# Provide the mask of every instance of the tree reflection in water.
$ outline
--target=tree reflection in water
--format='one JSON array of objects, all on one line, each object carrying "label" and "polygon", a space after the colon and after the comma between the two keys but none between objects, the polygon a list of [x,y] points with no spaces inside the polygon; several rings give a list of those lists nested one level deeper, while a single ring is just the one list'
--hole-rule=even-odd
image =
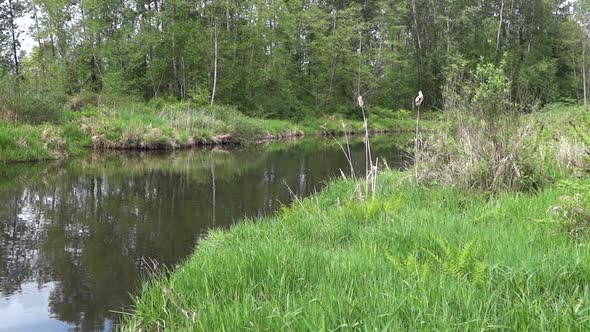
[{"label": "tree reflection in water", "polygon": [[[136,293],[146,272],[148,263],[153,260],[164,266],[173,266],[191,254],[199,237],[212,227],[226,227],[242,218],[268,214],[291,199],[288,187],[301,197],[321,187],[328,178],[338,175],[340,168],[347,169],[347,162],[339,148],[330,142],[316,139],[293,143],[281,143],[232,151],[193,151],[157,154],[134,153],[99,155],[63,162],[0,166],[0,302],[0,330],[37,330],[52,324],[50,329],[87,331],[110,330],[119,315],[113,311],[123,311],[130,302],[130,294]],[[25,296],[45,305],[45,312],[32,318],[26,315],[18,319],[11,316],[16,304]],[[377,145],[378,153],[385,155],[393,166],[402,161],[401,152],[386,144],[381,151]],[[353,150],[360,169],[364,155],[362,144],[355,144]],[[39,305],[25,310],[30,313],[40,311]]]}]

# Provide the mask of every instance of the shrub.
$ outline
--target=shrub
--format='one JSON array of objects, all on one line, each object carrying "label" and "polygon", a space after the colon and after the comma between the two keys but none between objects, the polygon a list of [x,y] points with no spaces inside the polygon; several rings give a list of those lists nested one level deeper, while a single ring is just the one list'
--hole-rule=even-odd
[{"label": "shrub", "polygon": [[559,85],[556,79],[558,70],[557,65],[557,61],[554,59],[545,59],[533,65],[525,67],[521,69],[517,78],[519,86],[524,93],[518,93],[518,97],[530,100],[533,99],[539,100],[544,103],[551,102],[557,99],[559,95]]},{"label": "shrub", "polygon": [[448,74],[449,79],[445,88],[445,113],[448,121],[441,129],[431,134],[423,144],[419,144],[422,148],[417,154],[418,180],[446,183],[464,188],[495,192],[505,190],[525,191],[539,189],[547,179],[542,169],[545,160],[540,160],[540,156],[537,152],[537,134],[531,123],[522,123],[518,113],[519,107],[510,102],[511,83],[504,73],[503,65],[481,64],[472,73],[464,73],[465,62],[449,67]]},{"label": "shrub", "polygon": [[189,90],[187,94],[191,102],[197,106],[205,106],[209,105],[210,101],[210,94],[207,88],[202,86],[196,85],[189,89]]},{"label": "shrub", "polygon": [[38,124],[48,122],[57,122],[62,120],[63,116],[63,107],[51,97],[43,96],[39,96],[32,94],[18,93],[14,94],[4,93],[0,92],[0,113],[1,117],[8,121],[32,124]]}]

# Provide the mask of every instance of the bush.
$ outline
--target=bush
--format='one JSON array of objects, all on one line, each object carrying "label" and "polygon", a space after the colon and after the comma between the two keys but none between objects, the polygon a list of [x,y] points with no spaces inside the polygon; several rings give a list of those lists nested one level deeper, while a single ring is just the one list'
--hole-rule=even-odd
[{"label": "bush", "polygon": [[511,83],[504,73],[503,65],[481,64],[471,73],[464,73],[465,63],[460,63],[449,68],[448,79],[444,94],[447,124],[430,136],[426,141],[417,145],[423,147],[417,152],[418,162],[418,179],[433,182],[440,182],[461,187],[465,189],[497,192],[504,190],[526,191],[539,189],[548,179],[542,169],[545,161],[537,151],[537,134],[531,123],[521,123],[518,113],[518,106],[510,102]]},{"label": "bush", "polygon": [[88,106],[97,106],[98,99],[98,95],[94,93],[90,92],[82,92],[82,93],[69,97],[69,100],[65,103],[64,107],[68,110],[77,112]]},{"label": "bush", "polygon": [[60,122],[63,118],[63,109],[60,104],[50,97],[44,96],[38,96],[31,94],[20,93],[12,94],[0,92],[0,116],[6,120],[12,122],[18,122],[32,124],[39,124],[47,122]]},{"label": "bush", "polygon": [[557,65],[557,61],[554,59],[545,59],[533,65],[525,67],[520,71],[517,78],[519,86],[522,92],[517,94],[519,98],[538,100],[544,103],[555,101],[559,95],[559,85],[556,79],[558,70]]}]

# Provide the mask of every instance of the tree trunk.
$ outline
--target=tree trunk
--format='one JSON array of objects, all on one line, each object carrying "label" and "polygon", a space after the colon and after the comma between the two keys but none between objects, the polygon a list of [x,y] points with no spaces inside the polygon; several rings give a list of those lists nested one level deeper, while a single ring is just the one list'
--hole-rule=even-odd
[{"label": "tree trunk", "polygon": [[496,59],[498,59],[499,53],[498,55],[500,43],[501,30],[503,21],[504,3],[506,2],[503,0],[501,1],[501,5],[499,19],[497,34],[496,45]]},{"label": "tree trunk", "polygon": [[17,33],[16,28],[17,30],[15,19],[16,21],[14,10],[13,0],[8,0],[9,13],[9,25],[11,37],[11,45],[13,56],[15,73],[17,77],[20,76],[20,66],[18,56],[18,46]]},{"label": "tree trunk", "polygon": [[214,31],[214,77],[212,93],[211,98],[211,107],[215,106],[214,105],[216,92],[217,85],[218,71],[218,45],[217,26],[217,22],[215,22]]},{"label": "tree trunk", "polygon": [[362,56],[362,33],[363,32],[359,31],[359,49],[358,53],[359,57],[358,72],[357,93],[357,97],[361,96],[361,76]]},{"label": "tree trunk", "polygon": [[584,104],[586,107],[587,103],[587,88],[586,67],[586,37],[584,34],[583,39],[583,41],[582,46],[583,44],[582,51],[583,55],[582,56],[582,64],[583,62],[582,69],[583,84]]},{"label": "tree trunk", "polygon": [[226,13],[226,28],[227,32],[230,32],[230,15],[229,4],[226,4],[226,9],[225,7]]},{"label": "tree trunk", "polygon": [[572,57],[572,67],[575,68],[576,68],[576,70],[573,70],[574,79],[576,86],[575,85],[576,95],[576,101],[579,102],[580,98],[579,83],[579,79],[577,75],[577,70],[576,58],[574,57]]},{"label": "tree trunk", "polygon": [[419,29],[417,19],[417,13],[416,4],[416,0],[412,0],[412,9],[414,21],[415,31],[418,47],[418,48],[421,52],[422,48],[419,32]]},{"label": "tree trunk", "polygon": [[41,36],[40,38],[41,33],[40,30],[38,13],[37,9],[37,5],[33,5],[33,18],[35,22],[35,31],[37,44],[41,57],[41,73],[44,79],[46,76],[46,67],[47,69],[45,54],[45,49],[42,45]]},{"label": "tree trunk", "polygon": [[446,37],[446,49],[447,53],[450,53],[451,47],[451,37],[450,33],[451,31],[450,20],[450,15],[447,8],[445,8],[446,22],[446,31],[445,29]]},{"label": "tree trunk", "polygon": [[[337,62],[337,57],[336,52],[332,58],[331,70],[330,81],[327,95],[324,107],[324,111],[328,110],[329,103],[331,99],[333,91],[335,77],[335,73]],[[333,22],[333,36],[337,35],[336,34],[337,24],[337,12],[334,13]],[[331,45],[334,47],[337,45]]]}]

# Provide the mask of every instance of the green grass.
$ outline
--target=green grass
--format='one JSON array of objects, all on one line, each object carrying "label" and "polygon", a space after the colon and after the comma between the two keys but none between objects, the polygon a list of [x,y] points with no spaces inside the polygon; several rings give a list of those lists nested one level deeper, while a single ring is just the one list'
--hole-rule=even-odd
[{"label": "green grass", "polygon": [[[402,110],[395,111],[376,108],[371,110],[367,110],[367,115],[371,132],[385,132],[406,131],[413,132],[416,128],[416,114],[413,112]],[[308,118],[299,122],[305,133],[317,133],[339,135],[346,132],[359,133],[364,133],[364,125],[359,111],[359,119],[348,119],[338,115],[327,116],[316,118]],[[427,129],[435,127],[439,122],[439,113],[426,112],[422,116],[421,127]]]},{"label": "green grass", "polygon": [[229,135],[237,142],[247,141],[277,135],[289,135],[297,133],[297,128],[287,121],[256,119],[249,118],[231,108],[225,107],[216,107],[208,109],[197,108],[187,103],[168,104],[162,108],[158,109],[144,105],[115,109],[103,108],[91,111],[88,117],[83,116],[78,119],[84,131],[94,139],[95,145],[108,148],[175,148],[207,142],[220,135]]},{"label": "green grass", "polygon": [[84,145],[90,144],[89,140],[75,125],[69,124],[61,126],[49,125],[50,124],[36,126],[26,125],[17,125],[0,122],[0,162],[5,161],[22,161],[41,160],[66,158],[67,156],[77,154],[81,152]]},{"label": "green grass", "polygon": [[[285,120],[251,118],[228,106],[198,107],[190,103],[155,102],[134,104],[123,103],[116,107],[86,107],[80,112],[64,112],[61,120],[51,124],[32,125],[0,123],[0,162],[54,159],[60,159],[79,153],[83,147],[93,147],[101,149],[177,149],[203,144],[217,144],[221,141],[236,143],[245,143],[260,140],[302,135],[324,133],[338,134],[343,131],[341,122],[346,123],[346,130],[350,132],[360,132],[364,131],[362,121],[346,119],[339,117],[313,118],[297,123]],[[397,112],[378,110],[370,114],[372,131],[395,130],[412,131],[415,125],[410,112]]]},{"label": "green grass", "polygon": [[420,330],[587,330],[590,326],[590,253],[587,241],[576,241],[560,228],[553,216],[546,213],[568,191],[555,186],[536,194],[505,193],[493,197],[475,196],[446,187],[419,187],[411,184],[404,173],[387,173],[381,177],[377,198],[366,201],[351,199],[355,184],[348,182],[336,182],[319,195],[263,220],[243,222],[229,231],[214,231],[201,242],[193,257],[175,271],[169,278],[161,277],[148,283],[137,300],[134,313],[120,330],[221,331],[251,330],[292,331],[376,330],[385,331]]}]

